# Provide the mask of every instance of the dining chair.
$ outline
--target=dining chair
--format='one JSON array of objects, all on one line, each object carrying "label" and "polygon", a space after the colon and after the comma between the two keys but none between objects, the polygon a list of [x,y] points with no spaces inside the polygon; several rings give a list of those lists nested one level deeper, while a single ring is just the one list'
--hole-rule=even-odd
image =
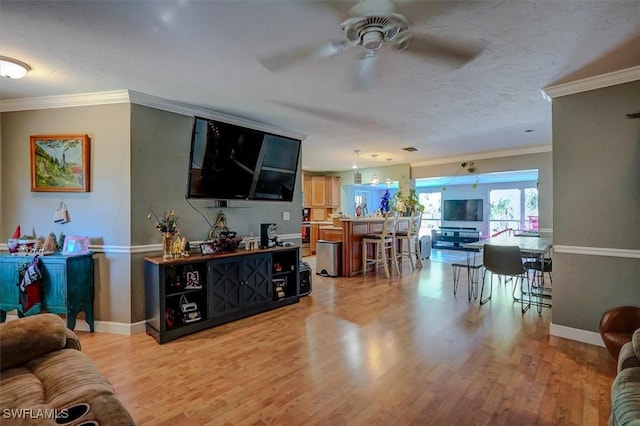
[{"label": "dining chair", "polygon": [[[513,294],[514,300],[521,302],[521,309],[523,313],[527,311],[531,305],[530,297],[531,293],[529,286],[529,281],[527,271],[524,266],[520,249],[518,246],[502,246],[485,244],[483,251],[483,264],[485,269],[483,275],[483,280],[480,295],[480,305],[487,303],[492,298],[492,289],[493,275],[501,275],[515,279]],[[492,272],[490,283],[489,295],[483,299],[483,294],[487,272]],[[515,298],[515,293],[518,279],[520,279],[521,298]],[[524,298],[525,294],[529,297],[526,306]],[[527,287],[525,291],[524,284],[525,279],[527,282]]]},{"label": "dining chair", "polygon": [[527,270],[530,270],[535,272],[534,278],[539,279],[543,286],[544,284],[544,274],[546,273],[549,277],[550,283],[552,283],[552,259],[544,257],[541,261],[537,259],[529,259],[525,260],[524,265]]},{"label": "dining chair", "polygon": [[[396,272],[399,276],[399,270],[395,246],[395,236],[397,224],[397,212],[390,212],[385,215],[382,230],[378,233],[369,233],[362,236],[362,260],[363,274],[366,273],[368,265],[374,264],[373,270],[376,271],[380,265],[383,265],[386,277],[390,279],[389,262],[392,261]],[[368,246],[373,244],[374,248],[371,256],[368,255]],[[389,250],[389,255],[386,254]]]},{"label": "dining chair", "polygon": [[478,295],[478,284],[480,272],[483,267],[482,261],[477,259],[477,257],[469,252],[467,258],[467,263],[452,263],[453,282],[454,296],[456,296],[462,271],[466,269],[467,279],[467,287],[468,301],[471,302],[471,299],[477,299]]},{"label": "dining chair", "polygon": [[[403,260],[405,257],[409,259],[412,271],[417,267],[422,267],[422,258],[419,239],[419,232],[421,225],[422,215],[422,211],[415,210],[410,216],[408,226],[406,230],[396,230],[395,237],[397,241],[397,256],[399,264],[402,265]],[[407,249],[405,253],[404,249],[405,240],[406,241]],[[398,219],[397,226],[401,223]]]}]

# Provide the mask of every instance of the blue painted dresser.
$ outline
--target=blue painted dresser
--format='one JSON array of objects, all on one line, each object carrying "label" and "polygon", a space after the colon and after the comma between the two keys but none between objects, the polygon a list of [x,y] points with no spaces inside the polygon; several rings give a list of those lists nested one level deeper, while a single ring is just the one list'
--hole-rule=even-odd
[{"label": "blue painted dresser", "polygon": [[83,311],[92,333],[94,329],[94,315],[93,310],[94,288],[94,270],[93,253],[69,256],[59,254],[40,256],[43,277],[42,286],[42,301],[23,313],[19,298],[19,290],[18,285],[20,264],[32,262],[33,256],[15,256],[6,254],[0,254],[0,321],[4,322],[8,311],[17,309],[19,316],[36,314],[42,311],[66,315],[68,328],[73,330],[75,326],[77,313]]}]

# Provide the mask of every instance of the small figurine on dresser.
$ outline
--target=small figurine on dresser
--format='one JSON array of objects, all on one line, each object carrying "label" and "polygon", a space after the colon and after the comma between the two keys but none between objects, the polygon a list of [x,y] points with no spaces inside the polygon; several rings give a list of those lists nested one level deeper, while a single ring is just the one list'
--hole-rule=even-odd
[{"label": "small figurine on dresser", "polygon": [[182,256],[186,257],[190,256],[190,245],[186,237],[183,237],[181,242]]}]

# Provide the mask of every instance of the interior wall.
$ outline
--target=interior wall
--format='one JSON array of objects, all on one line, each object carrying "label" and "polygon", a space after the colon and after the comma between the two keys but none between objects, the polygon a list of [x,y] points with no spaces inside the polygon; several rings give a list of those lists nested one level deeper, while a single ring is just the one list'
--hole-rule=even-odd
[{"label": "interior wall", "polygon": [[[476,160],[470,156],[470,160],[474,162],[476,173],[487,173],[507,171],[525,170],[538,169],[539,224],[541,234],[549,235],[553,233],[554,224],[553,211],[553,196],[554,192],[553,175],[553,159],[551,151],[542,153],[528,154],[505,157],[500,157]],[[435,177],[454,176],[461,170],[460,162],[449,163],[411,167],[411,179]]]},{"label": "interior wall", "polygon": [[[379,207],[381,197],[384,192],[384,183],[387,177],[391,176],[393,180],[397,182],[402,176],[410,178],[410,166],[407,162],[406,164],[397,164],[389,166],[383,166],[358,169],[362,176],[362,185],[356,185],[354,181],[354,174],[355,170],[350,170],[328,174],[339,176],[341,181],[341,199],[340,208],[341,212],[354,216],[355,214],[355,207],[353,202],[355,190],[360,188],[372,191],[373,196],[370,200],[371,205],[368,210],[370,214],[374,214]],[[374,174],[378,176],[380,184],[377,188],[369,185]],[[396,193],[398,189],[390,189],[391,196]]]},{"label": "interior wall", "polygon": [[553,102],[554,171],[553,178],[555,184],[554,205],[554,277],[553,324],[597,332],[600,318],[606,310],[619,305],[640,305],[640,167],[640,120],[627,118],[626,114],[639,112],[640,104],[640,80],[611,87],[555,98]]},{"label": "interior wall", "polygon": [[[0,235],[10,236],[17,225],[21,225],[22,233],[45,236],[52,232],[58,234],[90,236],[92,246],[103,252],[95,256],[95,290],[94,313],[96,320],[111,321],[126,323],[130,322],[130,265],[128,252],[122,253],[121,248],[130,246],[130,230],[129,213],[130,209],[129,104],[113,104],[108,105],[9,112],[4,112],[0,115],[2,132],[2,154],[1,158],[3,181],[11,184],[2,185],[2,215]],[[87,134],[91,140],[91,191],[86,193],[30,192],[30,158],[29,135],[44,135]],[[69,209],[70,222],[65,224],[54,224],[52,218],[53,212],[62,198]]]},{"label": "interior wall", "polygon": [[[190,240],[205,240],[209,231],[209,224],[214,224],[217,216],[221,211],[225,214],[229,228],[241,235],[260,235],[260,223],[277,223],[278,234],[300,234],[302,217],[302,176],[300,163],[296,179],[293,202],[229,200],[230,208],[216,208],[213,200],[203,199],[187,199],[185,195],[187,182],[193,117],[133,104],[132,109],[131,129],[132,141],[131,190],[133,202],[131,210],[132,242],[134,246],[160,243],[160,235],[154,227],[154,221],[147,219],[148,209],[153,208],[155,212],[160,213],[165,209],[174,210],[179,218],[179,231]],[[283,212],[290,212],[290,220],[283,221]]]},{"label": "interior wall", "polygon": [[[178,218],[180,233],[191,241],[201,241],[207,239],[211,224],[215,224],[217,215],[222,212],[226,217],[229,228],[242,236],[251,234],[260,236],[260,223],[276,223],[279,235],[296,235],[287,240],[300,245],[302,213],[302,173],[299,163],[294,197],[292,202],[229,200],[230,208],[214,208],[214,200],[186,199],[186,193],[193,117],[139,105],[133,104],[131,116],[131,207],[130,212],[132,249],[134,253],[131,258],[131,306],[133,322],[145,320],[144,299],[144,257],[161,254],[150,250],[145,246],[156,245],[160,249],[161,236],[154,226],[155,220],[146,218],[151,208],[159,215],[166,211],[174,210]],[[288,221],[283,220],[283,212],[289,212],[290,217]],[[192,250],[197,253],[199,249],[196,245]]]}]

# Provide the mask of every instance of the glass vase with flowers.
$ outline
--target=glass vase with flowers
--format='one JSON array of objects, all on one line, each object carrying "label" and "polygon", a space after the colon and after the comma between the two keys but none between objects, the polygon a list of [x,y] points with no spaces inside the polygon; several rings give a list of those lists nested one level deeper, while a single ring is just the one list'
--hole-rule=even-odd
[{"label": "glass vase with flowers", "polygon": [[172,246],[175,235],[179,233],[178,228],[178,218],[173,210],[168,211],[164,210],[161,216],[150,209],[147,218],[156,220],[155,227],[162,235],[163,258],[168,259],[172,258]]}]

